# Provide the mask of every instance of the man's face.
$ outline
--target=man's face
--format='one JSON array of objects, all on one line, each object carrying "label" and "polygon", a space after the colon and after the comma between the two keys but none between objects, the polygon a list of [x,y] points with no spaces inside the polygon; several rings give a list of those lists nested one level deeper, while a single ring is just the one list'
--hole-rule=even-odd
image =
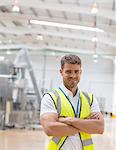
[{"label": "man's face", "polygon": [[76,64],[71,64],[65,63],[63,69],[60,70],[61,76],[62,74],[64,84],[68,89],[75,88],[76,88],[78,83],[79,83],[81,74],[81,71],[82,73],[80,65]]}]

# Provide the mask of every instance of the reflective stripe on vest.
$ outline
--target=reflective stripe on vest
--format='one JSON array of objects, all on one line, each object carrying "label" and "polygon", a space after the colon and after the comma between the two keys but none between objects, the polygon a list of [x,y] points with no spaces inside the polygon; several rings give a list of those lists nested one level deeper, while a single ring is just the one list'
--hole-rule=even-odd
[{"label": "reflective stripe on vest", "polygon": [[53,137],[52,139],[57,145],[60,141],[60,138],[58,137]]},{"label": "reflective stripe on vest", "polygon": [[[68,102],[67,101],[67,99],[61,91],[62,90],[58,89],[53,92],[48,93],[50,94],[53,100],[57,107],[57,111],[59,115],[60,116],[64,116],[75,117],[75,112],[72,111],[74,111],[71,107],[71,106],[69,107],[68,105],[72,105]],[[82,92],[80,93],[81,107],[82,107],[80,111],[81,111],[80,116],[80,118],[84,118],[88,117],[90,109],[86,107],[90,107],[92,103],[92,95],[89,94],[84,92]],[[84,150],[94,150],[93,143],[91,137],[91,135],[83,132],[80,132],[80,138],[82,143],[83,149]],[[60,138],[56,137],[52,137],[51,140],[52,140],[47,149],[45,150],[50,150],[52,149],[50,148],[54,145],[54,147],[54,150],[60,150],[61,147],[67,138],[67,137]],[[86,115],[86,111],[82,112],[83,110],[87,110],[87,117]],[[66,102],[66,104],[67,102],[66,107],[64,106],[66,105],[62,104]],[[73,113],[71,116],[70,111],[73,112]],[[64,109],[61,108],[64,107],[66,108],[65,109],[63,108]],[[55,146],[54,144],[56,143],[56,144]],[[54,143],[51,142],[53,141]],[[84,106],[83,104],[84,102]],[[85,108],[87,109],[84,109]]]},{"label": "reflective stripe on vest", "polygon": [[86,139],[88,140],[83,140],[82,142],[83,146],[86,146],[94,144],[93,143],[92,139]]},{"label": "reflective stripe on vest", "polygon": [[[54,91],[53,92],[57,99],[57,108],[58,116],[60,116],[61,110],[61,100],[59,95],[57,91],[56,90]],[[60,142],[60,138],[58,137],[53,137],[52,140],[57,144]]]},{"label": "reflective stripe on vest", "polygon": [[[91,94],[91,95],[86,92],[82,91],[83,95],[85,96],[88,101],[88,102],[91,107],[93,100],[93,94]],[[90,99],[90,97],[91,97],[91,98]],[[92,100],[92,101],[91,102],[91,100]]]},{"label": "reflective stripe on vest", "polygon": [[61,112],[61,100],[59,95],[57,91],[56,90],[54,91],[53,92],[57,99],[57,110],[59,116]]},{"label": "reflective stripe on vest", "polygon": [[90,99],[88,93],[84,92],[82,92],[84,96],[85,96],[88,101],[89,105],[90,103]]}]

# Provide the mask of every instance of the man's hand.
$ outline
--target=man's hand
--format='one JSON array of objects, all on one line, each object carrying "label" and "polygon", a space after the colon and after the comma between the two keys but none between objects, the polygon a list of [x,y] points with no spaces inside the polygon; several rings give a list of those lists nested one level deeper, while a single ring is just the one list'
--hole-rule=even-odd
[{"label": "man's hand", "polygon": [[78,129],[79,133],[80,131],[85,132],[91,134],[102,134],[104,130],[104,122],[103,115],[99,112],[95,112],[91,114],[90,115],[89,117],[84,119],[69,117],[64,118],[62,117],[58,118],[58,122],[65,123],[63,124],[69,125]]},{"label": "man's hand", "polygon": [[54,113],[46,113],[40,116],[41,125],[42,125],[45,132],[48,136],[53,136],[58,137],[69,136],[74,135],[79,132],[78,128],[72,126],[65,123],[64,124],[64,120],[62,120],[67,118],[60,118],[61,119],[61,123],[58,119],[60,119],[58,118],[58,114]]},{"label": "man's hand", "polygon": [[[73,125],[71,123],[76,119],[77,120],[79,118],[66,117],[60,117],[59,116],[58,121],[69,125]],[[93,112],[95,113],[91,113],[89,117],[85,119],[100,119],[100,112]]]},{"label": "man's hand", "polygon": [[100,117],[100,112],[94,112],[93,114],[92,112],[88,118],[89,119],[98,119],[99,121]]},{"label": "man's hand", "polygon": [[73,118],[70,117],[63,118],[65,117],[59,117],[58,121],[66,124],[71,125],[70,120]]},{"label": "man's hand", "polygon": [[[67,118],[63,117],[59,117],[58,120],[60,122],[73,127],[72,124],[73,121],[74,123],[74,120],[78,120],[78,118],[66,117]],[[81,132],[81,130],[76,127],[76,128],[78,132],[77,133]]]},{"label": "man's hand", "polygon": [[61,117],[60,116],[58,121],[66,124],[71,125],[71,122],[74,121],[74,118],[70,117],[65,117],[67,118]]}]

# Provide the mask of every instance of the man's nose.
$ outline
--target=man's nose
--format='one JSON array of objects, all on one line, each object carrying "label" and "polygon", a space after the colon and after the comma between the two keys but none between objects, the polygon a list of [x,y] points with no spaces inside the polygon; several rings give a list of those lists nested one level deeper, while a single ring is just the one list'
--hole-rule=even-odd
[{"label": "man's nose", "polygon": [[76,73],[74,72],[73,71],[70,75],[70,77],[74,78],[75,76],[76,78]]}]

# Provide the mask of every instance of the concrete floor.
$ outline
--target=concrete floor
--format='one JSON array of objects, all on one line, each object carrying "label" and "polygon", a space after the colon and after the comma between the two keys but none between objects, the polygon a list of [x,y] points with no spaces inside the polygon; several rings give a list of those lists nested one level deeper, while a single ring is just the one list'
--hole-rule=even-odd
[{"label": "concrete floor", "polygon": [[[41,129],[39,130],[34,130],[36,131],[30,130],[16,130],[12,129],[10,130],[0,131],[0,150],[44,150],[46,143],[47,145],[48,139],[48,138]],[[106,117],[108,118],[105,118],[105,131],[103,135],[94,135],[93,137],[95,145],[96,150],[116,150],[116,119],[111,119],[110,117]]]}]

